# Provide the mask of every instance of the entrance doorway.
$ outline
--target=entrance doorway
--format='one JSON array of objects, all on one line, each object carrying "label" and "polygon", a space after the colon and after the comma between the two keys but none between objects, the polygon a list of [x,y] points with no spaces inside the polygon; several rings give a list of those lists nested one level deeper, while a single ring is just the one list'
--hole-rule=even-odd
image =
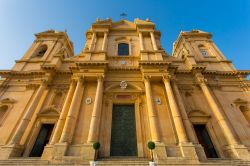
[{"label": "entrance doorway", "polygon": [[209,158],[218,158],[218,156],[215,149],[211,139],[205,125],[194,125],[194,129],[199,142],[203,147],[206,155],[208,159]]},{"label": "entrance doorway", "polygon": [[137,156],[137,142],[136,135],[135,114],[135,110],[134,105],[113,105],[112,118],[111,142],[110,155],[113,156]]},{"label": "entrance doorway", "polygon": [[54,127],[54,124],[42,124],[40,131],[37,137],[34,145],[29,156],[32,157],[41,157],[41,156],[43,152],[44,148],[49,141]]}]

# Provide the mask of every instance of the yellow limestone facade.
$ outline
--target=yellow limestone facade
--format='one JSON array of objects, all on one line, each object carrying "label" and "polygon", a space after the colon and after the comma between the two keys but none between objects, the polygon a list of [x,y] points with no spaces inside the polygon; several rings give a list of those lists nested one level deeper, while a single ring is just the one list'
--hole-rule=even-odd
[{"label": "yellow limestone facade", "polygon": [[[116,151],[111,152],[113,147],[112,136],[114,121],[114,107],[131,106],[134,119],[135,158],[149,158],[150,153],[147,147],[148,141],[154,141],[157,147],[153,151],[155,160],[160,164],[173,159],[195,164],[207,161],[211,156],[218,159],[241,160],[250,160],[250,96],[249,87],[250,83],[246,78],[250,71],[238,71],[233,65],[221,52],[212,40],[212,34],[198,30],[193,30],[189,32],[181,32],[173,46],[172,55],[168,55],[161,46],[160,38],[161,34],[150,20],[135,19],[133,23],[124,19],[114,23],[111,19],[103,20],[97,19],[86,33],[86,40],[84,48],[80,54],[74,55],[73,45],[65,32],[50,30],[35,34],[35,40],[22,58],[18,60],[11,70],[0,70],[0,160],[10,159],[14,157],[27,157],[32,156],[35,146],[44,147],[40,156],[42,160],[48,160],[52,162],[69,160],[74,161],[94,160],[93,143],[98,141],[101,145],[98,154],[99,158],[108,158],[113,156]],[[50,126],[43,145],[36,145],[45,125]],[[210,139],[210,144],[205,140]]]}]

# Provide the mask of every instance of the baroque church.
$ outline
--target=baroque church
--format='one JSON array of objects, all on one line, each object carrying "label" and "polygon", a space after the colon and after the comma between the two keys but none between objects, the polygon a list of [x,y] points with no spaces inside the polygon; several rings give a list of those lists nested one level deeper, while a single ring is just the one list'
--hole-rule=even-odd
[{"label": "baroque church", "polygon": [[226,58],[213,41],[211,33],[195,30],[187,32],[182,31],[173,45],[172,56],[165,52],[160,43],[161,33],[149,19],[144,20],[136,19],[132,22],[127,20],[122,20],[115,22],[110,19],[103,20],[97,19],[86,32],[86,40],[83,50],[75,56],[73,45],[66,32],[50,30],[35,34],[35,39],[28,50],[20,60],[16,60],[14,67],[10,70],[0,70],[0,165],[11,161],[27,165],[33,162],[38,164],[59,163],[79,163],[86,164],[95,158],[95,152],[92,146],[94,142],[100,142],[101,146],[97,153],[101,164],[114,165],[122,160],[140,165],[140,162],[149,161],[150,155],[147,143],[152,140],[156,146],[153,152],[154,159],[158,165],[186,165],[190,164],[197,165],[250,165],[250,81],[246,79],[250,70],[236,70],[231,61]]}]

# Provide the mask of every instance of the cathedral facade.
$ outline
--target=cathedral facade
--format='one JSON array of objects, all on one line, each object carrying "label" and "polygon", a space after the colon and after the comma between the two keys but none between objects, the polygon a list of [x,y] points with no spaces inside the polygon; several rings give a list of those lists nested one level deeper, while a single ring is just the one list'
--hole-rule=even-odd
[{"label": "cathedral facade", "polygon": [[250,96],[249,87],[250,83],[246,78],[250,71],[237,70],[229,60],[225,57],[212,40],[212,34],[198,30],[193,30],[189,32],[181,32],[173,45],[172,55],[168,55],[161,46],[160,38],[161,34],[150,20],[135,19],[134,23],[123,19],[115,23],[111,19],[103,20],[97,19],[86,33],[86,43],[80,54],[74,55],[73,45],[65,32],[50,30],[35,34],[36,39],[22,58],[18,60],[11,70],[0,70],[0,160],[4,160],[19,157],[39,157],[43,160],[55,161],[76,160],[93,160],[95,153],[92,147],[93,142],[100,142],[101,146],[98,152],[98,158],[110,158],[118,156],[131,156],[141,158],[149,158],[150,153],[147,147],[148,140],[155,142],[156,147],[153,151],[155,160],[162,164],[169,159],[174,159],[198,164],[211,158],[234,160],[250,160]]}]

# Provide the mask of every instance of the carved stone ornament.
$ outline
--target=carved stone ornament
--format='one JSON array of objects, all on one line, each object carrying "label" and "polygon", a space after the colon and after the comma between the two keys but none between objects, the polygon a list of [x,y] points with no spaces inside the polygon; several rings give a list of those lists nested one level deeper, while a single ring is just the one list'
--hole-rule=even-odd
[{"label": "carved stone ornament", "polygon": [[161,105],[161,99],[159,97],[155,99],[155,103],[158,105]]},{"label": "carved stone ornament", "polygon": [[122,65],[126,65],[128,63],[124,60],[122,60],[121,63]]},{"label": "carved stone ornament", "polygon": [[91,97],[87,97],[85,101],[86,104],[88,105],[92,103],[92,101]]},{"label": "carved stone ornament", "polygon": [[126,89],[127,87],[127,82],[125,81],[121,81],[120,85],[121,89]]}]

